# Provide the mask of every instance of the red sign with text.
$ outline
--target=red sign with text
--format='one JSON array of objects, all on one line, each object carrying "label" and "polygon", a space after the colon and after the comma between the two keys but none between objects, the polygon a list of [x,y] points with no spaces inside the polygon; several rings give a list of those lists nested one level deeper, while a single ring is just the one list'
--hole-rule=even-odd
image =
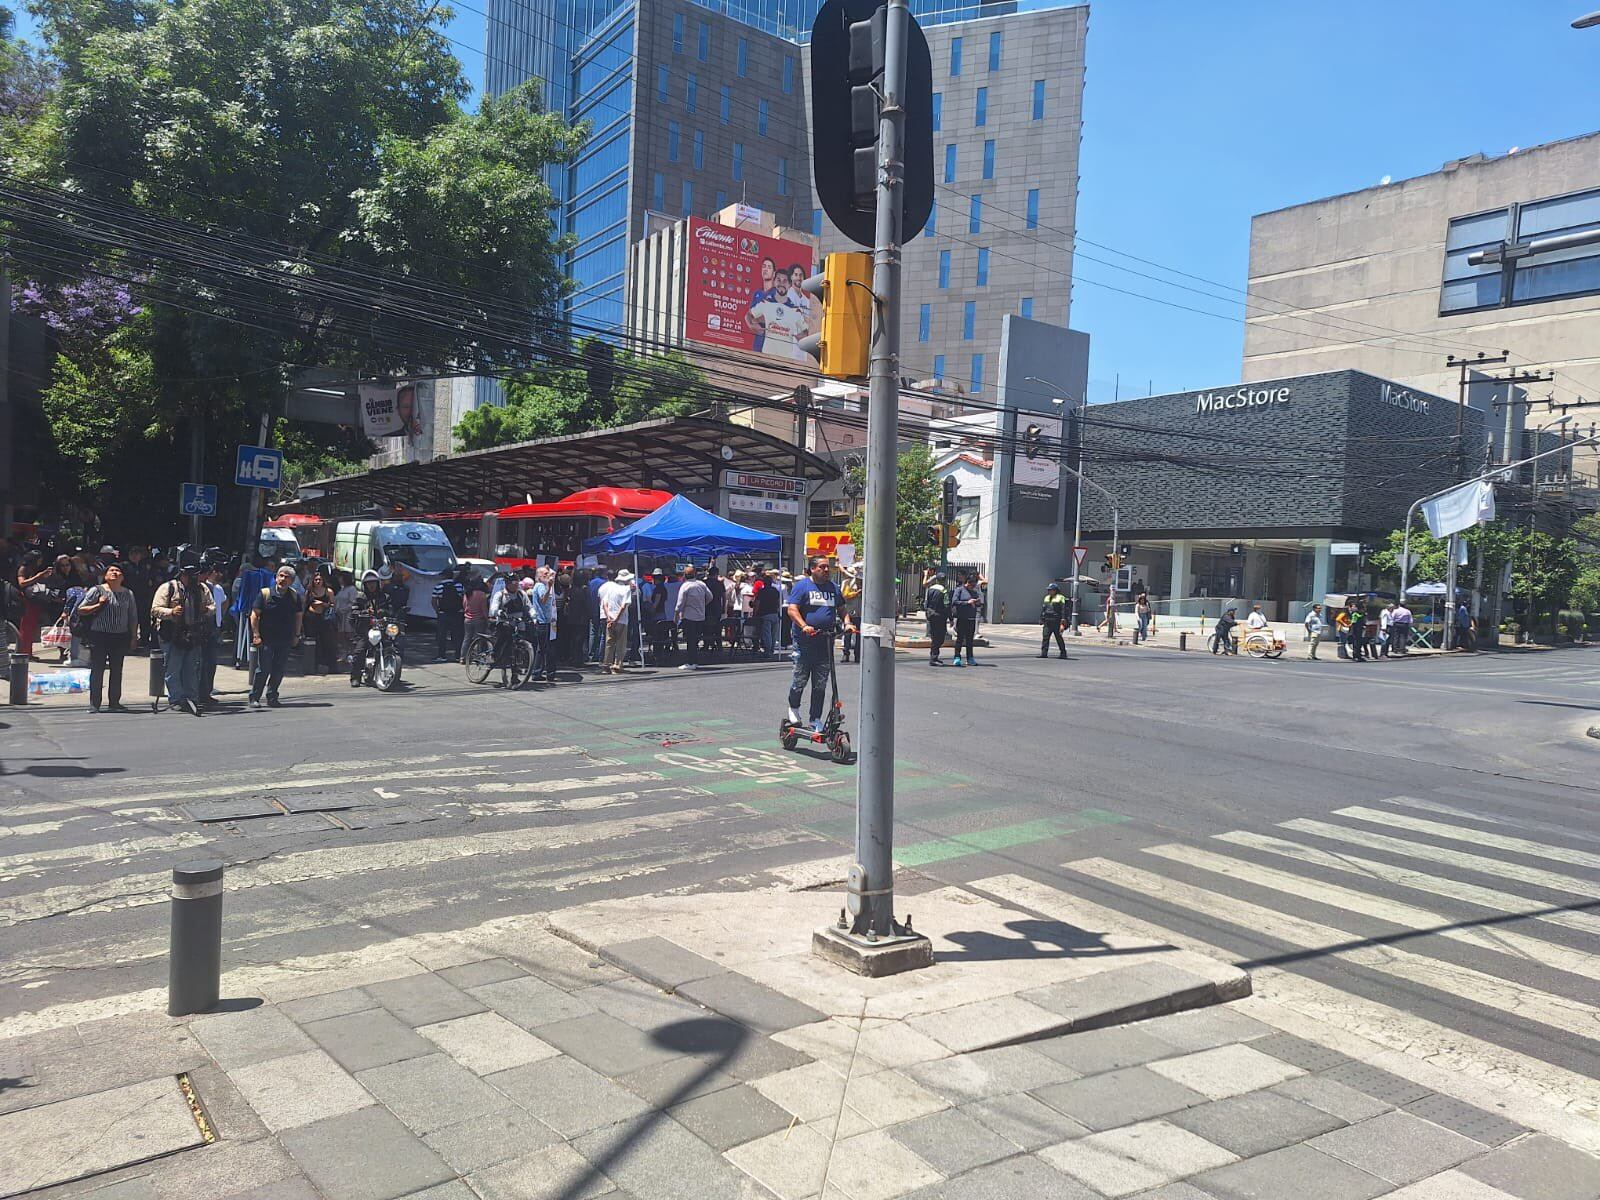
[{"label": "red sign with text", "polygon": [[811,246],[697,219],[689,218],[685,307],[685,340],[761,354],[785,361],[810,364],[813,360],[797,344],[820,324],[820,300],[803,293],[799,284],[812,273],[813,254]]}]

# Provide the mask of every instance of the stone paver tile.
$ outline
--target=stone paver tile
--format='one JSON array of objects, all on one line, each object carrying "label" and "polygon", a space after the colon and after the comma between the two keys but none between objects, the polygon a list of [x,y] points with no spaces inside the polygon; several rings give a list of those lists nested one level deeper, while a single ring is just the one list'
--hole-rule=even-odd
[{"label": "stone paver tile", "polygon": [[640,978],[663,988],[676,990],[685,984],[725,972],[724,967],[659,936],[649,936],[625,942],[600,947],[601,957]]},{"label": "stone paver tile", "polygon": [[1544,1135],[1534,1135],[1498,1149],[1460,1167],[1464,1174],[1502,1190],[1521,1200],[1591,1200],[1600,1193],[1600,1159]]},{"label": "stone paver tile", "polygon": [[1501,1115],[1440,1094],[1434,1094],[1404,1105],[1406,1111],[1489,1146],[1499,1146],[1527,1132],[1527,1128]]},{"label": "stone paver tile", "polygon": [[1348,1086],[1320,1075],[1308,1075],[1274,1086],[1271,1091],[1311,1105],[1347,1122],[1364,1120],[1391,1110],[1393,1106]]},{"label": "stone paver tile", "polygon": [[[135,1175],[82,1194],[84,1200],[160,1200],[155,1184],[149,1176]],[[311,1200],[320,1200],[306,1184],[306,1192],[301,1194]]]},{"label": "stone paver tile", "polygon": [[1288,1062],[1309,1072],[1326,1070],[1352,1060],[1347,1055],[1312,1041],[1285,1032],[1276,1032],[1249,1042],[1252,1048]]},{"label": "stone paver tile", "polygon": [[887,1131],[895,1140],[906,1146],[941,1174],[948,1176],[1013,1155],[1017,1150],[1016,1145],[977,1120],[965,1110],[951,1109],[897,1125]]},{"label": "stone paver tile", "polygon": [[1453,1167],[1482,1152],[1483,1145],[1409,1113],[1395,1111],[1320,1136],[1307,1143],[1312,1147],[1397,1184],[1409,1183]]},{"label": "stone paver tile", "polygon": [[729,972],[690,982],[678,988],[678,994],[723,1015],[769,1035],[820,1019],[824,1014],[744,975]]},{"label": "stone paver tile", "polygon": [[843,1105],[846,1085],[846,1079],[829,1063],[813,1062],[754,1082],[755,1089],[769,1100],[805,1121],[835,1117]]},{"label": "stone paver tile", "polygon": [[725,1158],[783,1200],[803,1200],[817,1195],[822,1187],[829,1160],[832,1141],[808,1125],[800,1125],[751,1141],[725,1152]]},{"label": "stone paver tile", "polygon": [[670,1109],[671,1116],[719,1152],[789,1127],[794,1119],[792,1114],[765,1098],[748,1085],[741,1084],[683,1101]]},{"label": "stone paver tile", "polygon": [[281,1011],[303,1026],[310,1022],[367,1010],[378,1007],[377,1003],[362,987],[354,987],[288,1001],[278,1005]]},{"label": "stone paver tile", "polygon": [[1402,1106],[1418,1100],[1431,1093],[1432,1089],[1368,1064],[1353,1060],[1319,1073],[1320,1077],[1342,1083],[1393,1106]]},{"label": "stone paver tile", "polygon": [[[305,1178],[289,1178],[274,1181],[242,1192],[228,1194],[227,1200],[324,1200],[321,1195]],[[87,1195],[83,1200],[118,1200],[113,1193],[96,1191]],[[428,1200],[438,1189],[430,1188],[423,1192],[411,1194],[406,1200]],[[441,1196],[436,1200],[450,1200],[447,1196]],[[465,1200],[471,1200],[470,1192]],[[452,1184],[446,1184],[439,1187],[448,1187]],[[157,1194],[152,1191],[151,1197]]]},{"label": "stone paver tile", "polygon": [[1039,1151],[1044,1161],[1110,1197],[1120,1197],[1157,1187],[1193,1174],[1237,1161],[1237,1156],[1188,1131],[1164,1121],[1149,1121],[1097,1134]]},{"label": "stone paver tile", "polygon": [[452,1180],[406,1196],[403,1200],[479,1200],[467,1184],[460,1180]]},{"label": "stone paver tile", "polygon": [[420,1134],[511,1106],[503,1093],[483,1081],[447,1055],[441,1053],[422,1058],[407,1060],[359,1073],[357,1079],[408,1126]]},{"label": "stone paver tile", "polygon": [[908,1019],[908,1024],[960,1054],[1023,1038],[1043,1035],[1061,1026],[1063,1017],[1015,996],[1004,996]]},{"label": "stone paver tile", "polygon": [[275,1006],[263,1005],[250,1010],[197,1017],[190,1024],[190,1030],[219,1065],[229,1070],[255,1063],[299,1053],[313,1048],[311,1041],[292,1020]]},{"label": "stone paver tile", "polygon": [[201,1145],[201,1135],[174,1078],[165,1077],[0,1115],[0,1195],[11,1196],[110,1170]]},{"label": "stone paver tile", "polygon": [[390,1200],[454,1178],[450,1168],[384,1108],[376,1105],[284,1132],[280,1138],[292,1157],[325,1195],[343,1200]]},{"label": "stone paver tile", "polygon": [[240,1068],[231,1072],[229,1077],[268,1129],[277,1132],[353,1111],[376,1102],[365,1088],[322,1050],[314,1048],[302,1053]]},{"label": "stone paver tile", "polygon": [[596,1128],[643,1114],[649,1107],[635,1095],[579,1063],[562,1056],[487,1076],[486,1080],[540,1120],[568,1139]]},{"label": "stone paver tile", "polygon": [[605,1013],[596,1012],[540,1027],[539,1037],[562,1052],[603,1074],[614,1077],[630,1073],[652,1064],[670,1060],[680,1056],[678,1051],[653,1039],[650,1034]]},{"label": "stone paver tile", "polygon": [[436,1023],[485,1011],[485,1004],[435,974],[424,973],[366,985],[365,989],[382,1006],[406,1024],[415,1027]]},{"label": "stone paver tile", "polygon": [[1213,1196],[1185,1182],[1177,1182],[1147,1192],[1139,1193],[1133,1200],[1216,1200]]},{"label": "stone paver tile", "polygon": [[1164,961],[1154,960],[1118,966],[1108,963],[1092,973],[1018,993],[1024,999],[1079,1024],[1103,1025],[1148,1015],[1152,1010],[1171,1012],[1192,1003],[1214,999],[1215,984],[1208,978]]},{"label": "stone paver tile", "polygon": [[1038,1053],[1030,1046],[1008,1046],[911,1065],[903,1072],[954,1102],[959,1103],[1030,1090],[1075,1079],[1078,1072],[1066,1065]]},{"label": "stone paver tile", "polygon": [[560,1136],[521,1108],[507,1107],[432,1131],[422,1139],[457,1172],[464,1175],[560,1142]]},{"label": "stone paver tile", "polygon": [[438,975],[456,988],[465,990],[523,976],[527,973],[514,963],[502,958],[488,958],[440,970]]},{"label": "stone paver tile", "polygon": [[1509,1193],[1473,1178],[1458,1170],[1451,1170],[1403,1187],[1389,1194],[1384,1200],[1514,1200]]},{"label": "stone paver tile", "polygon": [[481,1076],[554,1057],[559,1051],[541,1039],[493,1012],[480,1013],[418,1027],[417,1031],[468,1069]]},{"label": "stone paver tile", "polygon": [[1214,1048],[1150,1064],[1149,1069],[1213,1099],[1219,1099],[1272,1086],[1305,1073],[1300,1068],[1259,1052],[1246,1045],[1238,1044]]},{"label": "stone paver tile", "polygon": [[945,1057],[949,1052],[944,1045],[902,1021],[884,1021],[867,1018],[855,1051],[886,1067],[900,1068]]},{"label": "stone paver tile", "polygon": [[1088,1133],[1087,1127],[1024,1092],[971,1103],[960,1109],[1023,1150],[1031,1151]]},{"label": "stone paver tile", "polygon": [[905,1200],[1101,1200],[1100,1195],[1079,1182],[1063,1174],[1036,1157],[1017,1156],[974,1169],[947,1181],[911,1193]]},{"label": "stone paver tile", "polygon": [[[854,1054],[858,1043],[857,1021],[849,1018],[830,1018],[801,1025],[771,1035],[773,1040],[785,1046],[793,1048],[815,1058],[825,1058]],[[939,1056],[949,1053],[941,1044]]]},{"label": "stone paver tile", "polygon": [[593,1010],[586,1000],[530,975],[467,989],[469,994],[506,1018],[527,1029],[536,1031],[540,1026],[585,1015]]},{"label": "stone paver tile", "polygon": [[1206,1096],[1141,1066],[1128,1068],[1037,1089],[1034,1093],[1038,1098],[1093,1130],[1105,1130],[1164,1115],[1203,1103]]},{"label": "stone paver tile", "polygon": [[635,979],[622,979],[584,989],[575,994],[598,1010],[641,1030],[650,1031],[678,1022],[706,1017],[708,1013],[702,1007],[678,996],[672,995],[651,984]]},{"label": "stone paver tile", "polygon": [[940,1180],[942,1175],[913,1152],[890,1137],[885,1131],[879,1130],[842,1140],[835,1144],[828,1172],[828,1182],[854,1200],[890,1200]]},{"label": "stone paver tile", "polygon": [[691,1192],[696,1200],[751,1200],[749,1180],[713,1148],[672,1119],[657,1113],[598,1130],[575,1140],[571,1145],[626,1193],[639,1197],[665,1197]]},{"label": "stone paver tile", "polygon": [[616,1186],[570,1145],[558,1143],[470,1174],[467,1179],[475,1194],[483,1200],[584,1200],[613,1193]]},{"label": "stone paver tile", "polygon": [[346,1070],[357,1072],[408,1059],[436,1053],[438,1048],[386,1011],[378,1009],[335,1017],[308,1023],[305,1031]]},{"label": "stone paver tile", "polygon": [[1170,1015],[1141,1023],[1147,1032],[1175,1046],[1179,1052],[1194,1052],[1265,1036],[1276,1031],[1270,1026],[1225,1006],[1212,1006]]},{"label": "stone paver tile", "polygon": [[731,1054],[720,1054],[716,1061],[717,1068],[745,1081],[752,1081],[806,1064],[814,1060],[813,1056],[778,1042],[774,1038],[763,1035],[754,1035],[744,1040]]},{"label": "stone paver tile", "polygon": [[1285,1148],[1200,1174],[1190,1180],[1193,1185],[1221,1200],[1371,1200],[1392,1190],[1389,1183],[1308,1146],[1300,1145]]},{"label": "stone paver tile", "polygon": [[1272,1091],[1264,1090],[1224,1099],[1171,1114],[1169,1120],[1242,1157],[1249,1157],[1303,1142],[1343,1126],[1345,1122],[1321,1110]]},{"label": "stone paver tile", "polygon": [[655,1108],[668,1108],[696,1097],[707,1095],[740,1084],[739,1079],[716,1069],[710,1061],[694,1058],[678,1058],[653,1064],[638,1071],[619,1077],[616,1081]]},{"label": "stone paver tile", "polygon": [[868,1075],[851,1075],[845,1088],[844,1101],[847,1107],[866,1119],[870,1127],[882,1127],[922,1117],[949,1107],[949,1102],[897,1071],[885,1070]]},{"label": "stone paver tile", "polygon": [[1136,1026],[1121,1026],[1063,1035],[1030,1043],[1029,1048],[1066,1065],[1081,1075],[1090,1075],[1144,1064],[1160,1059],[1172,1057],[1182,1052],[1169,1043]]}]

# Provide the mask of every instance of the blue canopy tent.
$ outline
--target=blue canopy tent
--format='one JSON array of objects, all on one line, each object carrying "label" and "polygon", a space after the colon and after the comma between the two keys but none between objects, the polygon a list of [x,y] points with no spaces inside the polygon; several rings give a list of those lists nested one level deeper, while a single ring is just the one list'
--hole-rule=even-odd
[{"label": "blue canopy tent", "polygon": [[669,553],[688,558],[709,558],[728,553],[780,553],[781,536],[745,527],[706,511],[678,494],[656,511],[611,534],[586,540],[582,547],[586,553],[634,554]]},{"label": "blue canopy tent", "polygon": [[[679,557],[708,559],[722,554],[769,552],[776,556],[781,550],[781,536],[742,526],[706,511],[678,494],[656,511],[611,534],[585,540],[583,551],[590,554],[632,554],[637,576],[639,553],[671,554]],[[635,591],[635,620],[642,621],[641,598]],[[641,663],[646,639],[640,636]]]}]

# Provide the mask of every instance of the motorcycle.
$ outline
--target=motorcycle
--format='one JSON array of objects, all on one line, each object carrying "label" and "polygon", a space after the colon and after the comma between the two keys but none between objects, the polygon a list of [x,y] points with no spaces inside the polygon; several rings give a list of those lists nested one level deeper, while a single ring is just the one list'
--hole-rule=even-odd
[{"label": "motorcycle", "polygon": [[379,691],[390,692],[397,688],[401,680],[403,661],[397,641],[405,630],[397,617],[385,616],[373,622],[366,634],[363,681],[372,683]]}]

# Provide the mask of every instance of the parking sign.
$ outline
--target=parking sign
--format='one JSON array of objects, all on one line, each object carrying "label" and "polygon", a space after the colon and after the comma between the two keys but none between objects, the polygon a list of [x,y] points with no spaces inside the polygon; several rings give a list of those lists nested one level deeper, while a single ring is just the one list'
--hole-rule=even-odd
[{"label": "parking sign", "polygon": [[180,506],[180,514],[185,516],[214,517],[217,511],[217,490],[216,485],[186,482],[181,485]]},{"label": "parking sign", "polygon": [[270,448],[240,445],[237,454],[235,483],[241,486],[274,489],[279,486],[282,476],[283,455],[281,451]]}]

